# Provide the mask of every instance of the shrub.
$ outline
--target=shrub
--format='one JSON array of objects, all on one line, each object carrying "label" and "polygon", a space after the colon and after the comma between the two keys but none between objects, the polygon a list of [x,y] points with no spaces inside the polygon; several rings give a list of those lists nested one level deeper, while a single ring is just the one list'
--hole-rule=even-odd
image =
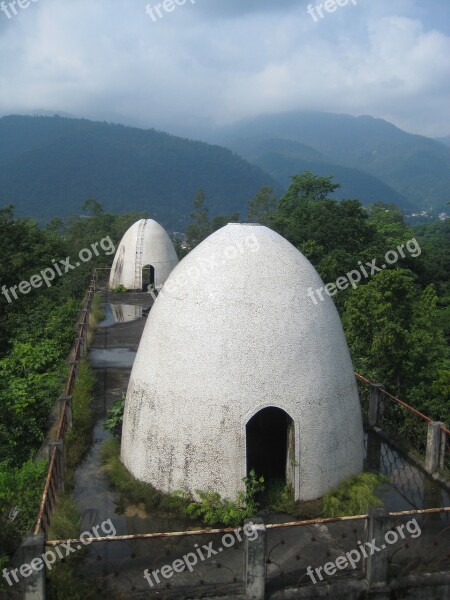
[{"label": "shrub", "polygon": [[101,451],[101,458],[104,469],[113,487],[122,493],[122,504],[129,503],[138,504],[142,503],[148,512],[160,511],[184,515],[192,519],[199,519],[206,525],[223,524],[227,526],[239,526],[244,519],[255,515],[258,508],[255,498],[264,488],[262,476],[258,478],[253,471],[243,480],[246,486],[246,491],[239,494],[236,502],[229,499],[222,499],[218,493],[211,491],[196,491],[201,501],[195,501],[189,492],[179,490],[169,494],[162,493],[149,484],[135,479],[128,471],[120,460],[120,445],[117,439],[111,439],[103,443]]},{"label": "shrub", "polygon": [[19,468],[12,467],[6,462],[0,464],[0,545],[1,551],[0,564],[6,564],[18,545],[20,539],[33,525],[38,512],[48,466],[46,461],[37,461],[29,460]]},{"label": "shrub", "polygon": [[276,512],[295,514],[297,506],[295,502],[294,491],[291,485],[287,484],[282,479],[275,479],[267,483],[267,489],[265,495],[265,504],[272,510]]},{"label": "shrub", "polygon": [[362,473],[357,476],[346,480],[338,487],[325,495],[322,502],[323,516],[326,517],[349,516],[353,515],[366,514],[369,509],[382,506],[383,502],[375,493],[376,488],[386,480],[384,476],[373,473]]},{"label": "shrub", "polygon": [[122,284],[118,284],[113,290],[113,293],[124,293],[128,292],[128,289],[124,286]]},{"label": "shrub", "polygon": [[247,477],[243,479],[247,491],[238,493],[236,503],[228,498],[222,499],[219,493],[209,490],[207,491],[195,490],[200,499],[198,502],[191,502],[186,509],[186,515],[192,518],[197,518],[202,520],[205,524],[210,526],[218,524],[222,524],[226,526],[238,526],[242,523],[244,519],[255,516],[259,505],[256,501],[255,496],[264,490],[264,478],[257,476],[253,469]]},{"label": "shrub", "polygon": [[126,394],[122,394],[122,396],[118,399],[116,401],[113,406],[109,412],[106,420],[104,424],[104,428],[112,434],[115,438],[120,438],[122,431],[123,418],[125,405]]}]

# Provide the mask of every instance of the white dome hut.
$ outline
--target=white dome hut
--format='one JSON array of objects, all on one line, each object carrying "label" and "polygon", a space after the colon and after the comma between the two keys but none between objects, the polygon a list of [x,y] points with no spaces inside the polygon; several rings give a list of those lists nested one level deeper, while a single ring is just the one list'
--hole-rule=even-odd
[{"label": "white dome hut", "polygon": [[320,497],[343,480],[361,471],[363,466],[363,427],[356,382],[348,349],[339,317],[332,300],[324,294],[324,301],[315,304],[306,291],[323,287],[321,279],[309,261],[283,237],[263,225],[229,224],[210,236],[187,256],[171,274],[150,312],[132,371],[125,406],[121,456],[125,465],[134,476],[165,492],[183,488],[190,491],[211,489],[233,499],[244,488],[243,479],[252,468],[267,478],[282,477],[293,486],[296,499],[308,500]]},{"label": "white dome hut", "polygon": [[130,290],[147,290],[149,285],[158,290],[163,286],[170,273],[178,263],[178,258],[172,242],[164,228],[152,219],[142,219],[131,226],[124,235],[118,247],[111,271],[109,285],[110,289],[114,289],[120,284]]}]

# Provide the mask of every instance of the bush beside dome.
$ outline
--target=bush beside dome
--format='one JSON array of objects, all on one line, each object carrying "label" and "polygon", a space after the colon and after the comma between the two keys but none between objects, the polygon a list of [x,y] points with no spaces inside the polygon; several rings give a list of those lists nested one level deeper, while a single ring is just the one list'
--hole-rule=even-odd
[{"label": "bush beside dome", "polygon": [[137,478],[164,492],[172,492],[181,488],[190,491],[211,489],[235,500],[249,470],[259,463],[271,476],[280,473],[293,486],[296,500],[310,500],[320,497],[347,478],[360,472],[363,466],[363,426],[356,382],[340,319],[330,297],[315,306],[306,292],[324,285],[309,261],[283,237],[263,225],[229,224],[213,234],[192,251],[171,273],[149,315],[130,378],[125,408],[121,456],[126,467]]}]

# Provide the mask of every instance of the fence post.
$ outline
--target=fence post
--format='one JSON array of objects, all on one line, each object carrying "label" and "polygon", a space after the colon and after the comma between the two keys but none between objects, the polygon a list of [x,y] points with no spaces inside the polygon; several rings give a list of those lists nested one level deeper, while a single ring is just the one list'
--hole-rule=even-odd
[{"label": "fence post", "polygon": [[373,543],[380,549],[372,554],[369,550],[366,565],[366,578],[370,587],[382,587],[387,583],[388,569],[388,554],[386,550],[385,539],[385,534],[389,525],[389,520],[386,512],[383,508],[369,509],[368,536],[368,542]]},{"label": "fence post", "polygon": [[430,474],[434,473],[439,468],[443,467],[443,461],[444,453],[441,446],[445,440],[443,436],[444,432],[440,429],[443,423],[439,422],[433,422],[428,424],[426,453],[425,466],[425,470]]},{"label": "fence post", "polygon": [[64,407],[64,404],[66,404],[66,415],[67,423],[69,428],[72,428],[73,423],[72,402],[72,395],[64,395],[66,396],[62,396],[59,398],[60,406],[60,414],[62,414],[62,411]]},{"label": "fence post", "polygon": [[381,390],[385,390],[385,386],[382,384],[371,384],[370,389],[369,407],[368,414],[368,423],[370,427],[377,426],[382,417],[384,405]]},{"label": "fence post", "polygon": [[248,533],[245,538],[245,586],[246,596],[251,599],[258,600],[265,600],[266,566],[267,532],[263,520],[259,518],[249,519],[245,520],[246,529],[251,528],[251,540]]},{"label": "fence post", "polygon": [[57,489],[63,493],[65,484],[64,477],[64,444],[63,440],[57,440],[49,442],[49,447],[50,459],[54,448],[56,447],[56,465],[57,477]]},{"label": "fence post", "polygon": [[367,462],[370,468],[380,472],[381,466],[381,455],[382,439],[376,432],[372,430],[367,430]]},{"label": "fence post", "polygon": [[43,534],[25,536],[22,542],[20,555],[21,559],[21,565],[19,569],[22,585],[23,600],[45,600],[46,596],[45,585],[46,572],[44,563],[40,557],[45,553],[45,535]]},{"label": "fence post", "polygon": [[[442,429],[441,431],[441,450],[439,460],[439,469],[443,469],[445,465],[445,457],[447,442],[447,434]],[[447,429],[446,424],[441,425]],[[450,435],[449,437],[449,444],[450,442]]]}]

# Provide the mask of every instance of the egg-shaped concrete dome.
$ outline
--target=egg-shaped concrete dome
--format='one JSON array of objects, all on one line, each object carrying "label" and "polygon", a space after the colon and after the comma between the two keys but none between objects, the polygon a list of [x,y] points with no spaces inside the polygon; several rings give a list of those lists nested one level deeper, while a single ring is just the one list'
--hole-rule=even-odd
[{"label": "egg-shaped concrete dome", "polygon": [[274,231],[259,225],[229,224],[210,236],[189,254],[170,275],[149,315],[132,371],[127,394],[123,427],[121,458],[133,476],[167,492],[183,488],[191,491],[213,489],[225,497],[235,498],[244,485],[242,480],[252,468],[268,477],[282,477],[294,487],[296,499],[306,500],[318,498],[346,478],[361,471],[363,464],[363,427],[356,382],[340,319],[331,299],[324,294],[324,302],[312,301],[310,292],[324,285],[311,264],[295,247]]},{"label": "egg-shaped concrete dome", "polygon": [[142,219],[131,226],[124,235],[118,247],[110,274],[109,286],[112,290],[120,284],[130,290],[141,290],[149,285],[156,289],[160,289],[173,269],[179,262],[173,243],[164,228],[152,219]]}]

